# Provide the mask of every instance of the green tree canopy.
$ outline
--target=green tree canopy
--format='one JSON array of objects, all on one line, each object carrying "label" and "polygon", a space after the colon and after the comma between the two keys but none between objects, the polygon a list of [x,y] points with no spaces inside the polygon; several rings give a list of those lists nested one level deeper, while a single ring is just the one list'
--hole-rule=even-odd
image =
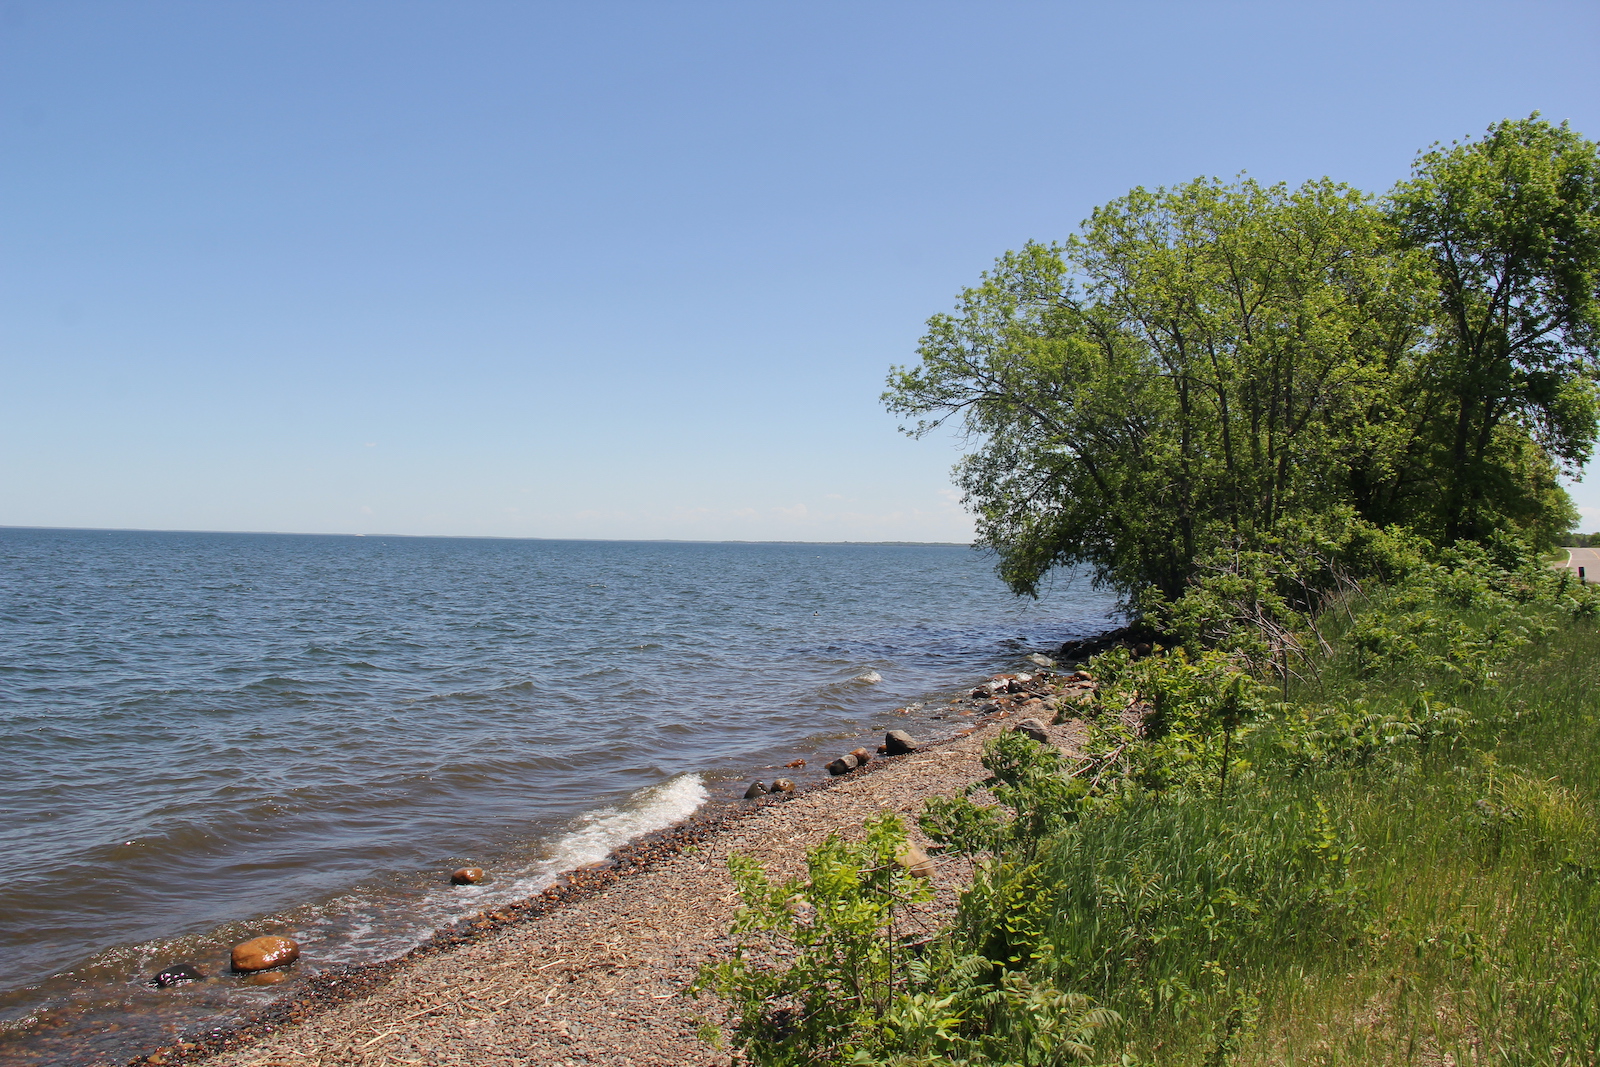
[{"label": "green tree canopy", "polygon": [[[1559,464],[1581,464],[1595,438],[1593,356],[1595,276],[1594,144],[1535,119],[1494,127],[1488,139],[1421,157],[1415,178],[1384,201],[1324,178],[1296,188],[1202,179],[1171,189],[1137,190],[1101,208],[1063,245],[1030,244],[1001,258],[950,314],[933,316],[919,348],[920,363],[892,371],[885,401],[919,435],[956,416],[977,446],[956,468],[983,543],[998,552],[1002,577],[1019,593],[1033,593],[1051,567],[1082,564],[1136,601],[1151,590],[1178,596],[1197,558],[1226,543],[1343,506],[1379,522],[1406,522],[1455,538],[1501,526],[1567,523],[1571,510],[1553,476]],[[1509,188],[1537,172],[1542,194]],[[1514,141],[1518,152],[1490,146],[1496,137]]]},{"label": "green tree canopy", "polygon": [[1427,255],[1434,277],[1431,357],[1425,368],[1417,447],[1432,451],[1413,465],[1411,486],[1394,486],[1394,501],[1371,501],[1375,514],[1404,521],[1421,510],[1410,498],[1421,493],[1436,503],[1431,527],[1449,540],[1480,537],[1506,522],[1537,526],[1553,506],[1560,512],[1560,533],[1575,519],[1551,491],[1557,471],[1575,472],[1588,459],[1595,439],[1594,366],[1600,331],[1600,157],[1594,145],[1563,125],[1554,126],[1535,117],[1493,125],[1482,139],[1422,153],[1411,178],[1392,192],[1389,206],[1400,239]]}]

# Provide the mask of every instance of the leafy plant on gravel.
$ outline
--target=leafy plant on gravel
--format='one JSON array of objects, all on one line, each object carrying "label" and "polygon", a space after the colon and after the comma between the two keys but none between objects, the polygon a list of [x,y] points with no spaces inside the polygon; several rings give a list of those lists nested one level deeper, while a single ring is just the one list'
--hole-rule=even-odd
[{"label": "leafy plant on gravel", "polygon": [[1081,995],[1062,992],[1046,981],[995,966],[993,961],[963,950],[947,933],[905,932],[899,920],[907,906],[928,902],[932,893],[926,881],[909,876],[900,860],[908,843],[904,827],[894,815],[886,814],[867,822],[865,841],[850,844],[835,834],[807,854],[807,875],[774,884],[755,860],[737,855],[728,861],[744,902],[733,925],[737,943],[732,958],[704,967],[693,988],[715,990],[734,1010],[733,1042],[751,1063],[771,1067],[840,1063],[908,1066],[953,1064],[957,1067],[1059,1067],[1092,1059],[1094,1035],[1118,1019]]}]

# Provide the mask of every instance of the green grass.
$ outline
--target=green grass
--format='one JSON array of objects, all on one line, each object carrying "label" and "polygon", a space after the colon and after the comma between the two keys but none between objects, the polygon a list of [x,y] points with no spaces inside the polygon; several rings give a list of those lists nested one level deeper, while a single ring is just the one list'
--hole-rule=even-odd
[{"label": "green grass", "polygon": [[[1363,708],[1406,708],[1423,693],[1464,710],[1466,728],[1448,737],[1362,751],[1354,760],[1311,764],[1285,753],[1294,725],[1266,724],[1241,746],[1246,772],[1224,796],[1191,789],[1128,798],[1058,837],[1031,882],[1050,902],[1038,942],[1050,945],[1046,968],[1058,986],[1090,993],[1125,1019],[1099,1051],[1157,1063],[1431,1064],[1438,1063],[1594,1064],[1600,1061],[1600,639],[1593,625],[1568,623],[1522,647],[1517,664],[1493,685],[1447,687],[1451,674],[1372,676],[1336,660],[1317,685],[1301,685],[1290,697],[1301,706],[1361,699]],[[1466,619],[1480,635],[1492,620]]]},{"label": "green grass", "polygon": [[[1349,833],[1356,850],[1351,882],[1363,901],[1366,928],[1357,948],[1327,958],[1299,983],[1278,982],[1274,1006],[1241,1062],[1334,1063],[1437,1063],[1446,1054],[1456,1063],[1592,1064],[1600,1061],[1600,810],[1600,636],[1592,626],[1568,624],[1528,649],[1520,665],[1496,687],[1453,694],[1475,724],[1454,744],[1365,770],[1317,774],[1314,788]],[[1367,681],[1368,697],[1405,699],[1419,687],[1412,678]]]},{"label": "green grass", "polygon": [[[965,800],[931,802],[921,824],[937,843],[981,858],[951,931],[899,972],[876,1008],[826,1040],[768,1040],[768,976],[727,974],[720,990],[743,1007],[740,1040],[754,1063],[968,1064],[972,1067],[1046,1067],[1077,1062],[1136,1064],[1600,1064],[1600,596],[1524,558],[1503,568],[1478,555],[1332,606],[1317,623],[1329,645],[1287,685],[1251,682],[1223,652],[1097,659],[1101,712],[1090,749],[1106,758],[1075,778],[1056,753],[1018,735],[1002,735],[985,749],[997,810]],[[899,874],[851,880],[841,899],[890,909],[906,890]],[[814,958],[797,989],[843,985],[857,970]],[[796,883],[765,904],[783,922],[788,901],[822,891]],[[882,932],[839,928],[845,944],[872,949]],[[1133,737],[1122,711],[1141,711],[1149,736]],[[892,867],[863,856],[852,862],[864,872]],[[1046,1025],[1069,1005],[1073,1025]]]}]

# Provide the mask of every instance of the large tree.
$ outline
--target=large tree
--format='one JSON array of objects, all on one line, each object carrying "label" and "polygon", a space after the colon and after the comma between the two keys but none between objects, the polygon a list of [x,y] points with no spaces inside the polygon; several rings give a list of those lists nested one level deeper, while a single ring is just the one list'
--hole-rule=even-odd
[{"label": "large tree", "polygon": [[1018,592],[1031,593],[1052,566],[1090,563],[1100,580],[1133,596],[1150,587],[1179,594],[1195,556],[1232,535],[1268,527],[1284,516],[1327,508],[1346,499],[1349,467],[1387,435],[1384,426],[1369,427],[1373,394],[1412,369],[1424,272],[1389,240],[1382,211],[1359,191],[1324,180],[1296,188],[1200,180],[1172,190],[1135,191],[1103,208],[1064,246],[1032,245],[1002,258],[978,287],[964,291],[957,313],[932,318],[915,367],[895,370],[886,399],[892,411],[917,417],[909,432],[924,433],[956,414],[980,446],[958,466],[957,479],[977,515],[981,540],[1000,554],[1002,576]]},{"label": "large tree", "polygon": [[1496,126],[1484,140],[1422,155],[1413,178],[1382,201],[1325,179],[1296,188],[1200,180],[1172,189],[1136,190],[1098,210],[1065,245],[1030,244],[1001,258],[950,314],[931,318],[915,366],[893,370],[885,400],[916,435],[957,417],[976,445],[955,471],[984,543],[999,554],[1001,576],[1019,593],[1033,593],[1052,567],[1082,564],[1136,602],[1151,591],[1179,596],[1198,556],[1297,519],[1345,506],[1374,521],[1407,523],[1448,540],[1502,527],[1551,528],[1572,515],[1555,473],[1582,464],[1595,439],[1596,268],[1600,261],[1594,144],[1535,118]]},{"label": "large tree", "polygon": [[1418,421],[1417,458],[1406,483],[1392,482],[1384,511],[1402,520],[1432,512],[1430,525],[1447,540],[1478,537],[1501,525],[1539,525],[1551,503],[1557,471],[1575,472],[1589,458],[1596,436],[1595,359],[1600,333],[1600,156],[1594,143],[1537,117],[1494,124],[1483,138],[1420,154],[1412,179],[1395,188],[1389,206],[1400,239],[1427,255],[1434,278],[1433,336],[1419,406],[1428,418]]}]

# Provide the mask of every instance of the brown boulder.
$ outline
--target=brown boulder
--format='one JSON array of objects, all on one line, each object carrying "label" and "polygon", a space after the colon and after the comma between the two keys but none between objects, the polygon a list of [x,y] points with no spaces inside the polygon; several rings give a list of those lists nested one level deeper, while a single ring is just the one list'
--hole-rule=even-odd
[{"label": "brown boulder", "polygon": [[850,754],[855,757],[859,766],[863,766],[872,760],[873,754],[866,747],[861,747],[853,750]]},{"label": "brown boulder", "polygon": [[916,744],[909,734],[902,730],[891,730],[885,736],[885,754],[892,756],[905,754],[916,751]]},{"label": "brown boulder", "polygon": [[232,948],[231,959],[232,970],[238,973],[252,973],[288,965],[300,957],[300,946],[292,939],[275,936],[262,936],[241,943]]},{"label": "brown boulder", "polygon": [[1038,718],[1026,718],[1016,723],[1010,730],[1014,733],[1023,733],[1042,744],[1049,743],[1049,734],[1043,723]]},{"label": "brown boulder", "polygon": [[485,874],[484,869],[473,867],[465,867],[453,871],[449,878],[454,885],[473,885],[484,881]]},{"label": "brown boulder", "polygon": [[859,763],[855,755],[851,753],[840,757],[828,763],[826,768],[830,775],[838,776],[848,773],[858,767]]},{"label": "brown boulder", "polygon": [[791,780],[784,778],[773,780],[771,787],[771,792],[776,793],[782,792],[785,793],[793,792],[795,788],[794,784]]}]

